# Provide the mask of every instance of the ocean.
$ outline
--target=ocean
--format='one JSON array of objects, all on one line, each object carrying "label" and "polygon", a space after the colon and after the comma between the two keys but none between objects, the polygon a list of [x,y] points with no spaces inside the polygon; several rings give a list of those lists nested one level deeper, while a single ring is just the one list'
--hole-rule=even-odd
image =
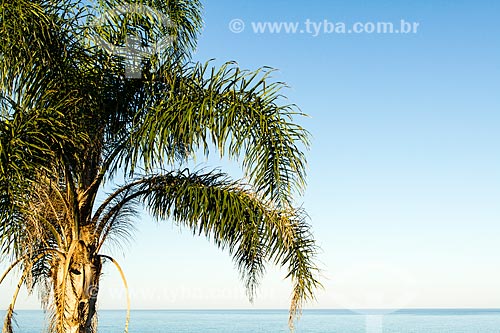
[{"label": "ocean", "polygon": [[[400,310],[387,314],[382,314],[372,311],[363,312],[363,314],[346,310],[305,310],[300,320],[296,325],[296,333],[324,333],[328,332],[347,333],[500,333],[500,309],[420,309],[418,310]],[[209,332],[218,333],[271,333],[288,332],[287,323],[287,310],[136,310],[131,312],[130,333],[205,333]],[[24,333],[38,333],[43,331],[44,325],[44,315],[42,311],[16,310],[17,332]],[[125,319],[125,311],[119,310],[100,310],[99,315],[99,333],[123,333]],[[3,310],[0,315],[5,315]]]}]

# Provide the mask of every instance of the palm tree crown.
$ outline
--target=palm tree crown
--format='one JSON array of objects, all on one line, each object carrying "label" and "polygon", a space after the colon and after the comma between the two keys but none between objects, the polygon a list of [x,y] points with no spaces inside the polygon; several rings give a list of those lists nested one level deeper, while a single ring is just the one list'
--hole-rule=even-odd
[{"label": "palm tree crown", "polygon": [[[41,299],[52,315],[50,332],[96,332],[96,303],[102,263],[109,260],[119,269],[125,283],[124,275],[115,259],[101,253],[102,246],[113,237],[127,236],[138,204],[143,204],[152,216],[161,220],[171,220],[213,240],[218,247],[228,249],[237,265],[251,300],[268,261],[286,267],[293,284],[289,326],[305,301],[311,298],[319,284],[314,260],[317,249],[304,212],[294,205],[293,196],[301,193],[305,185],[305,160],[302,150],[308,147],[308,133],[292,120],[301,114],[295,106],[281,104],[282,83],[270,82],[270,69],[241,71],[235,63],[227,63],[219,68],[189,61],[201,26],[200,5],[197,0],[144,1],[100,0],[95,7],[82,0],[8,0],[0,4],[0,259],[10,259],[12,264],[0,281],[16,266],[22,267],[20,281],[7,313],[3,331],[12,333],[12,319],[17,293],[22,285],[39,288],[45,296]],[[197,154],[210,154],[215,150],[220,156],[240,161],[245,174],[244,180],[232,180],[221,171],[189,170],[189,161]],[[132,32],[142,45],[157,45],[169,35],[168,47],[158,48],[147,57],[141,56],[138,75],[129,77],[130,61],[123,54],[105,49],[107,45],[127,46],[127,33]],[[126,181],[100,203],[95,199],[104,182],[112,182],[118,172],[123,172]],[[156,12],[168,17],[168,24],[159,24]],[[127,9],[148,8],[150,15],[140,11]]]}]

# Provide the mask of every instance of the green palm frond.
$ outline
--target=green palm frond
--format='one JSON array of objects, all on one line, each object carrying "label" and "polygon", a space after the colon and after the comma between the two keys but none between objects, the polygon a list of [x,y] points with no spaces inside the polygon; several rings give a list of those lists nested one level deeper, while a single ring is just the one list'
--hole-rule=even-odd
[{"label": "green palm frond", "polygon": [[39,198],[47,188],[40,185],[45,182],[48,187],[52,182],[57,184],[58,180],[55,176],[68,160],[75,161],[79,158],[78,154],[86,138],[79,138],[68,133],[68,123],[64,115],[51,109],[43,110],[16,111],[12,116],[0,120],[0,222],[1,240],[7,239],[6,244],[11,244],[16,240],[11,237],[18,237],[22,235],[19,231],[19,225],[14,221],[18,220],[21,225],[25,222],[24,213],[33,217],[32,204],[39,202],[46,202],[46,198]]},{"label": "green palm frond", "polygon": [[147,167],[153,168],[164,160],[172,161],[178,156],[178,152],[184,148],[191,156],[201,147],[207,154],[211,145],[217,147],[220,155],[235,158],[243,158],[243,166],[251,182],[260,194],[280,205],[291,205],[290,199],[294,193],[301,192],[305,185],[305,159],[302,149],[307,148],[309,144],[309,136],[307,131],[293,122],[294,117],[304,115],[293,105],[280,105],[282,83],[267,83],[272,70],[264,68],[256,71],[242,71],[233,63],[227,63],[218,69],[209,67],[209,63],[180,66],[167,66],[140,87],[149,97],[135,117],[136,128],[131,135],[131,142],[139,142],[140,151],[135,144],[131,153],[125,156],[131,163],[131,173],[139,161]]},{"label": "green palm frond", "polygon": [[[193,173],[183,171],[151,176],[136,180],[116,191],[105,206],[119,199],[112,207],[119,207],[116,212],[130,201],[141,200],[156,218],[164,220],[171,218],[179,224],[187,226],[195,234],[206,236],[222,249],[229,249],[245,283],[249,295],[252,300],[265,268],[264,264],[268,260],[287,268],[294,285],[293,301],[291,310],[294,315],[301,306],[302,302],[313,297],[313,292],[319,285],[316,274],[317,270],[314,261],[317,250],[304,215],[301,211],[277,208],[253,192],[250,187],[230,180],[225,174],[219,172],[203,173]],[[106,208],[96,211],[95,218],[111,224],[112,220],[100,218]]]}]

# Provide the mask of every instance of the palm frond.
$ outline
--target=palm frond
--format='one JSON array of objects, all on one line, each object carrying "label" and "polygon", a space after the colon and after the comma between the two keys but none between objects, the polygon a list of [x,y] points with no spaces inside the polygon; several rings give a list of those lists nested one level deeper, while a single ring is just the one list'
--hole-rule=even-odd
[{"label": "palm frond", "polygon": [[105,242],[110,240],[115,242],[115,244],[119,244],[130,239],[135,228],[134,223],[138,215],[138,202],[135,197],[130,197],[130,190],[118,189],[115,193],[111,194],[96,212],[94,217],[95,231],[96,238],[99,240],[96,251],[99,252]]},{"label": "palm frond", "polygon": [[105,255],[100,255],[100,257],[111,261],[119,272],[125,289],[126,295],[127,304],[126,315],[126,319],[124,331],[126,333],[128,332],[128,330],[130,319],[130,312],[131,308],[130,295],[127,281],[124,273],[121,267],[117,261],[113,258],[111,256]]},{"label": "palm frond", "polygon": [[320,286],[316,276],[317,270],[314,261],[317,249],[302,211],[289,208],[285,210],[274,206],[252,191],[250,187],[230,180],[225,174],[219,172],[203,173],[192,173],[185,170],[180,172],[172,172],[138,179],[116,191],[103,205],[109,205],[116,197],[123,204],[130,200],[141,200],[152,215],[159,219],[165,220],[171,218],[177,223],[187,226],[194,234],[206,236],[222,249],[229,249],[244,281],[249,296],[252,300],[261,277],[264,273],[266,260],[270,260],[281,266],[286,267],[294,284],[294,288],[290,312],[293,319],[298,312],[304,301],[312,298],[314,289]]},{"label": "palm frond", "polygon": [[281,89],[285,86],[280,82],[268,83],[272,70],[264,68],[256,71],[242,71],[233,63],[227,63],[218,69],[209,67],[208,63],[180,66],[167,66],[152,78],[152,84],[145,83],[144,88],[149,91],[150,100],[136,116],[136,128],[132,134],[131,142],[138,142],[140,146],[134,145],[136,150],[125,157],[131,162],[130,171],[134,172],[134,167],[139,161],[149,168],[156,167],[164,161],[173,161],[180,149],[187,149],[191,155],[201,148],[208,154],[210,145],[217,147],[220,155],[238,159],[242,157],[244,170],[260,195],[280,205],[289,206],[294,193],[301,192],[305,185],[305,158],[302,150],[309,146],[308,132],[292,121],[294,117],[304,115],[293,105],[281,105]]}]

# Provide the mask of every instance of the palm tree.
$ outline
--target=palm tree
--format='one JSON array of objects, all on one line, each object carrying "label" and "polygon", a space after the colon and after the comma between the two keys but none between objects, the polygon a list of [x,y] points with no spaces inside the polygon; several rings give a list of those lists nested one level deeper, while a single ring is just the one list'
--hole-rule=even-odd
[{"label": "palm tree", "polygon": [[[102,253],[103,245],[112,240],[128,237],[139,204],[143,205],[155,219],[172,221],[214,241],[218,247],[229,250],[240,272],[251,301],[268,262],[286,268],[293,285],[289,323],[291,327],[304,302],[314,297],[313,293],[319,285],[315,263],[316,246],[305,214],[292,200],[305,187],[305,159],[302,151],[308,146],[308,133],[292,120],[301,114],[295,106],[282,104],[281,83],[270,82],[271,69],[244,71],[232,62],[215,69],[211,64],[194,63],[189,59],[201,27],[199,0],[141,1],[101,1],[93,8],[84,0],[8,0],[0,3],[0,260],[10,260],[11,266],[0,279],[0,284],[13,268],[20,267],[20,280],[6,316],[3,332],[12,332],[12,318],[18,290],[24,285],[40,290],[44,307],[51,313],[50,332],[96,332],[96,305],[100,277],[104,262],[109,261],[119,269],[126,287],[125,277],[116,260]],[[151,45],[167,35],[174,37],[169,46],[141,59],[140,76],[132,78],[127,76],[127,60],[120,54],[109,52],[95,36],[109,44],[125,46],[127,32],[133,31],[144,45]],[[198,154],[207,155],[214,152],[225,158],[241,161],[246,178],[234,181],[220,170],[190,170],[192,158]],[[154,15],[122,10],[141,6],[168,15],[170,24],[158,24]],[[96,199],[105,182],[112,183],[123,174],[125,181],[101,202]]]}]

